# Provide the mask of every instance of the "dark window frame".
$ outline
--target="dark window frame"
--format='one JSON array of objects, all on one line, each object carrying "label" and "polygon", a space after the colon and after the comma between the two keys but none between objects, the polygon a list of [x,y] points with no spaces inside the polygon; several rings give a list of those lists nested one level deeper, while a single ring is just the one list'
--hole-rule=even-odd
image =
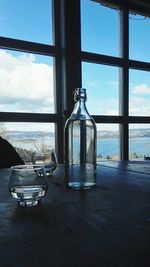
[{"label": "dark window frame", "polygon": [[[130,1],[106,1],[96,0],[96,2],[106,2],[106,6],[110,7],[109,6],[109,2],[114,5],[115,3],[120,10],[120,26],[121,38],[120,42],[121,48],[121,53],[120,57],[116,57],[104,55],[103,54],[91,53],[83,51],[81,53],[81,61],[98,64],[105,64],[111,66],[120,67],[121,69],[120,80],[121,78],[120,98],[119,102],[120,108],[120,116],[109,116],[93,115],[93,117],[97,123],[115,123],[119,124],[120,146],[120,160],[129,160],[129,123],[135,123],[133,124],[139,123],[143,124],[146,123],[150,123],[150,116],[129,116],[129,70],[132,69],[150,71],[150,63],[141,61],[131,60],[129,57],[129,15],[131,11],[135,13],[141,13],[141,8],[137,5]],[[148,15],[148,9],[142,9],[142,14]]]},{"label": "dark window frame", "polygon": [[[121,10],[122,16],[120,16],[121,22],[121,57],[115,57],[81,51],[81,39],[80,6],[80,0],[73,1],[67,0],[53,0],[53,15],[54,45],[49,45],[3,37],[0,37],[0,48],[9,49],[23,52],[34,53],[42,55],[51,56],[55,58],[54,66],[55,72],[54,70],[55,82],[54,80],[56,107],[56,113],[52,114],[28,113],[0,112],[0,122],[26,122],[55,123],[56,134],[55,136],[56,152],[59,164],[63,162],[64,147],[63,136],[64,132],[63,130],[66,117],[72,112],[73,104],[72,91],[77,87],[82,87],[82,62],[87,62],[99,64],[104,64],[119,67],[122,69],[121,79],[122,79],[120,95],[120,116],[109,116],[93,115],[93,117],[97,123],[116,123],[120,125],[120,156],[121,160],[129,160],[129,123],[150,123],[150,117],[129,116],[129,69],[145,70],[150,71],[150,63],[139,61],[129,59],[129,13],[131,9],[138,13],[140,11],[140,7],[128,1],[108,1],[115,3]],[[142,12],[150,12],[142,9]]]}]

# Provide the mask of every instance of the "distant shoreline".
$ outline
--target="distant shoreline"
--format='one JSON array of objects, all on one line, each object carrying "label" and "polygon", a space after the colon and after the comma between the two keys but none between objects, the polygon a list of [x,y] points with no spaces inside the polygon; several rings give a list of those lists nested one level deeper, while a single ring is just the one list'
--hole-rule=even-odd
[{"label": "distant shoreline", "polygon": [[[8,131],[6,130],[5,134],[7,139],[11,138],[16,139],[23,138],[24,140],[27,139],[37,138],[44,137],[53,137],[53,139],[55,135],[54,132],[40,131]],[[144,128],[141,129],[130,129],[129,132],[129,137],[130,139],[139,138],[149,138],[150,136],[150,129]],[[97,139],[117,139],[119,138],[119,134],[118,131],[106,131],[102,130],[104,131],[97,131]],[[77,136],[78,138],[78,135]]]}]

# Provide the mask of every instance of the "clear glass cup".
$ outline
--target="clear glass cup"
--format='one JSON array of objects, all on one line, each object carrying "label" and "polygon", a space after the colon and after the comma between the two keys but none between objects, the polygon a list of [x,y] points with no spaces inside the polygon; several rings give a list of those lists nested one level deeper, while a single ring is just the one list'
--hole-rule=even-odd
[{"label": "clear glass cup", "polygon": [[47,176],[51,176],[55,170],[57,166],[57,162],[55,153],[53,152],[37,152],[36,154],[35,152],[34,159],[34,163],[37,164],[42,164],[44,166],[44,170],[45,170]]},{"label": "clear glass cup", "polygon": [[34,164],[35,165],[20,165],[11,167],[11,171],[9,179],[9,190],[13,198],[17,201],[19,205],[25,207],[29,207],[36,206],[41,200],[45,195],[48,189],[48,186],[46,174],[44,169],[42,165],[38,165]]}]

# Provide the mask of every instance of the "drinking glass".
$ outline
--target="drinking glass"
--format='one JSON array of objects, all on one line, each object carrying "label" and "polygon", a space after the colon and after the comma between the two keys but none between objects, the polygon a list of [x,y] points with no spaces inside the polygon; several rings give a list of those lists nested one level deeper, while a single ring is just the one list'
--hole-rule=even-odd
[{"label": "drinking glass", "polygon": [[47,179],[45,171],[42,165],[38,165],[34,164],[35,165],[20,165],[11,167],[11,171],[9,179],[9,190],[13,198],[17,201],[20,206],[29,207],[36,206],[45,195],[47,191],[48,187]]},{"label": "drinking glass", "polygon": [[55,170],[57,166],[57,163],[56,156],[54,152],[37,152],[34,157],[34,163],[37,164],[42,164],[44,166],[44,170],[45,170],[47,176],[51,176]]}]

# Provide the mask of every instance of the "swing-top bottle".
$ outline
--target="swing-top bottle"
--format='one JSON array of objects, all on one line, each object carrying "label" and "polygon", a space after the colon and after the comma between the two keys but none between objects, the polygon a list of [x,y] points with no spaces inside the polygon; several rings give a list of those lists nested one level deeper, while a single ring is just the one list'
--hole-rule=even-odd
[{"label": "swing-top bottle", "polygon": [[88,112],[86,106],[86,102],[85,104],[87,98],[86,93],[86,89],[81,88],[77,88],[74,92],[74,98],[75,104],[72,113],[66,122],[65,127],[65,182],[66,186],[75,189],[88,189],[96,186],[96,125],[93,118]]}]

